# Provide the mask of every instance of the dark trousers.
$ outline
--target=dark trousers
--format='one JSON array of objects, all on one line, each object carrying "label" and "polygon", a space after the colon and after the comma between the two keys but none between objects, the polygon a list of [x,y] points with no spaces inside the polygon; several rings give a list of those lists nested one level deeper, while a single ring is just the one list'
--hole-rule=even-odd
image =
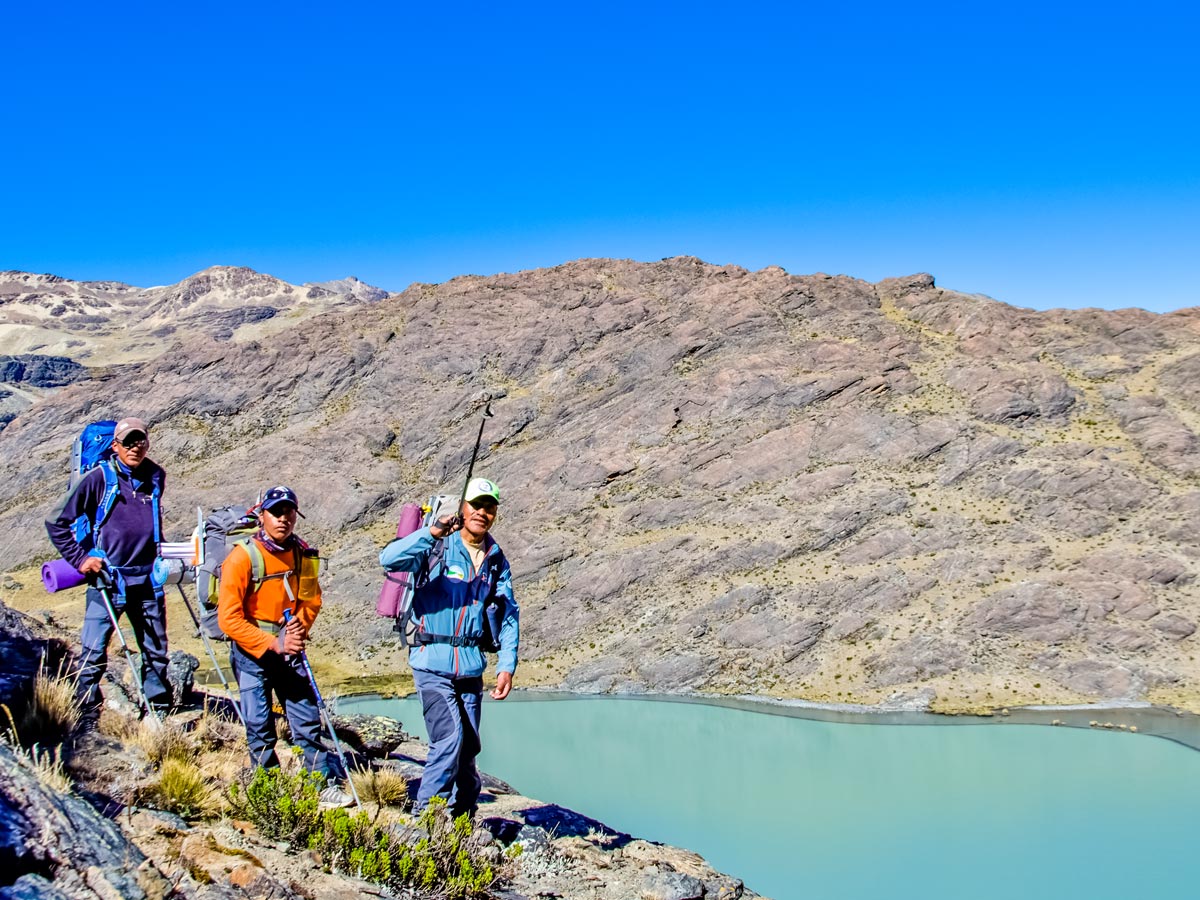
[{"label": "dark trousers", "polygon": [[[110,594],[118,620],[123,612],[132,626],[137,645],[141,650],[140,676],[149,702],[155,707],[169,707],[172,700],[167,674],[168,665],[165,600],[149,583],[127,586],[125,596]],[[108,648],[115,629],[100,592],[95,587],[88,587],[86,595],[85,615],[81,639],[82,646],[77,696],[84,709],[98,708],[102,701],[100,682],[107,668]]]},{"label": "dark trousers", "polygon": [[292,742],[302,750],[306,768],[336,780],[345,776],[331,768],[332,760],[322,739],[320,716],[315,695],[305,673],[299,656],[284,657],[270,649],[260,659],[256,659],[232,643],[231,648],[231,663],[238,685],[242,712],[245,721],[251,766],[276,767],[280,764],[275,749],[277,739],[275,715],[272,708],[272,694],[282,705],[292,733]]},{"label": "dark trousers", "polygon": [[482,676],[455,678],[449,675],[413,669],[414,681],[423,706],[423,715],[429,738],[429,751],[418,793],[415,810],[423,809],[432,797],[439,796],[446,800],[452,815],[475,812],[482,785],[476,767],[476,759],[481,749],[479,730],[482,689]]}]

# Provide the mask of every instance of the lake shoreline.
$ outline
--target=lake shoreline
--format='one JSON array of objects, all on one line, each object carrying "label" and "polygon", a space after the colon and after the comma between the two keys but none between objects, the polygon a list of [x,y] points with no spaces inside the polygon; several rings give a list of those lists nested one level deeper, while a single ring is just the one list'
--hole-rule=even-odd
[{"label": "lake shoreline", "polygon": [[[580,700],[642,700],[709,705],[761,713],[847,724],[925,725],[1016,724],[1069,727],[1147,735],[1177,742],[1200,751],[1200,715],[1169,707],[1160,707],[1146,702],[1114,701],[1091,704],[1040,705],[1003,708],[985,714],[910,708],[897,704],[862,705],[839,703],[823,703],[793,698],[766,698],[753,695],[726,695],[695,693],[662,694],[650,693],[586,693],[539,687],[515,689],[507,700],[516,702]],[[401,699],[409,694],[364,691],[340,694],[335,704],[358,699]]]}]

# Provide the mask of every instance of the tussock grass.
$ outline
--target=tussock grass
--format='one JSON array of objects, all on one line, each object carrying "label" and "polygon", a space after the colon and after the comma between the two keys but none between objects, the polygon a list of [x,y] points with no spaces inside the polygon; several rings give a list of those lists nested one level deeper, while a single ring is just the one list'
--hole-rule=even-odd
[{"label": "tussock grass", "polygon": [[6,708],[6,737],[12,744],[28,749],[34,747],[57,747],[70,737],[78,724],[80,715],[75,696],[76,678],[67,670],[67,660],[61,660],[55,670],[51,669],[44,655],[35,674],[31,692],[22,703],[16,704],[16,713]]},{"label": "tussock grass", "polygon": [[124,744],[135,743],[142,723],[136,718],[105,708],[101,713],[98,726],[98,731],[103,734],[119,741]]},{"label": "tussock grass", "polygon": [[37,735],[37,742],[47,745],[61,743],[73,733],[80,719],[80,710],[76,699],[77,677],[67,673],[65,660],[60,663],[56,672],[50,673],[44,656],[34,680],[32,701],[25,715],[32,720],[26,735]]},{"label": "tussock grass", "polygon": [[135,742],[156,766],[163,766],[167,761],[172,759],[185,762],[194,762],[198,754],[198,750],[189,734],[181,727],[174,723],[162,723],[151,720],[145,720],[140,724],[135,737]]},{"label": "tussock grass", "polygon": [[60,793],[68,793],[71,789],[72,783],[65,770],[61,754],[61,745],[48,749],[42,749],[36,743],[28,748],[18,746],[13,749],[16,757],[32,771],[39,782],[44,786]]},{"label": "tussock grass", "polygon": [[221,749],[244,738],[244,728],[240,722],[227,720],[207,710],[194,722],[191,732],[192,738],[201,751],[212,751]]},{"label": "tussock grass", "polygon": [[154,803],[160,808],[186,818],[198,818],[210,814],[214,807],[212,786],[195,762],[174,757],[167,757],[164,761],[157,781],[145,791],[143,800]]},{"label": "tussock grass", "polygon": [[351,773],[351,778],[361,800],[365,802],[372,802],[385,807],[407,808],[409,804],[408,781],[401,773],[389,768],[358,770]]},{"label": "tussock grass", "polygon": [[76,679],[68,674],[66,658],[62,659],[53,673],[44,655],[36,672],[31,690],[19,705],[17,715],[6,705],[1,704],[0,738],[12,746],[18,759],[33,772],[40,784],[59,792],[68,792],[72,785],[63,765],[62,748],[78,724],[80,713],[75,701]]},{"label": "tussock grass", "polygon": [[235,745],[201,752],[196,764],[211,778],[223,784],[227,784],[236,781],[242,774],[248,763],[248,754],[244,742]]}]

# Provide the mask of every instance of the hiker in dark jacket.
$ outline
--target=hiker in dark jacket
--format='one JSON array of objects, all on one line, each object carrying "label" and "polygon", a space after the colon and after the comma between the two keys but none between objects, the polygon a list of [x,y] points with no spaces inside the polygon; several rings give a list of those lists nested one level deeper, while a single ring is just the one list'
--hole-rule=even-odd
[{"label": "hiker in dark jacket", "polygon": [[453,816],[475,813],[481,785],[475,762],[481,747],[479,731],[485,657],[480,645],[487,607],[499,599],[504,611],[490,627],[499,647],[496,684],[489,696],[501,701],[510,694],[517,658],[519,635],[519,611],[513,596],[510,568],[498,544],[489,533],[497,514],[499,491],[496,483],[477,477],[469,482],[459,516],[440,518],[436,523],[390,543],[381,551],[380,562],[386,570],[417,573],[426,568],[438,542],[442,542],[441,557],[430,569],[427,580],[419,577],[412,602],[418,645],[410,649],[409,658],[429,737],[429,750],[415,806],[422,810],[435,795],[445,799]]},{"label": "hiker in dark jacket", "polygon": [[[152,574],[161,528],[160,498],[165,482],[165,471],[148,458],[149,428],[141,418],[125,418],[117,423],[112,444],[112,456],[92,468],[63,498],[45,523],[49,538],[64,559],[89,578],[81,642],[82,646],[77,694],[86,723],[94,723],[102,703],[100,681],[107,667],[107,651],[114,627],[95,582],[103,568],[114,585],[110,596],[117,616],[127,614],[142,653],[141,677],[147,700],[157,713],[167,711],[173,702],[167,675],[168,657],[165,606],[162,587],[153,583]],[[108,484],[115,478],[116,491],[107,518],[96,528]]]}]

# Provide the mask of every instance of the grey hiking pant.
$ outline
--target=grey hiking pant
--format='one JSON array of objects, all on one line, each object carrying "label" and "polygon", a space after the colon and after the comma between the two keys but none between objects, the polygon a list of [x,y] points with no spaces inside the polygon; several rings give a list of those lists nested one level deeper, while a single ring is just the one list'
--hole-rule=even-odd
[{"label": "grey hiking pant", "polygon": [[423,706],[423,717],[429,737],[429,751],[416,801],[415,810],[422,810],[435,795],[445,799],[453,816],[475,812],[481,787],[475,761],[481,747],[479,732],[482,685],[482,676],[456,678],[445,674],[413,669],[414,681]]},{"label": "grey hiking pant", "polygon": [[[124,612],[133,629],[135,640],[141,651],[140,675],[147,698],[153,707],[168,708],[172,703],[171,688],[166,676],[168,664],[165,599],[148,583],[127,586],[124,598],[113,592],[111,598],[118,620]],[[100,682],[107,668],[109,644],[113,636],[114,628],[100,593],[95,587],[88,587],[86,594],[85,615],[81,639],[80,669],[76,695],[80,704],[85,710],[98,708],[102,702]]]},{"label": "grey hiking pant", "polygon": [[283,708],[291,730],[292,742],[302,750],[306,769],[323,774],[332,781],[340,780],[344,775],[330,767],[333,762],[322,739],[320,716],[314,693],[298,656],[286,658],[270,649],[259,660],[248,654],[235,644],[231,644],[231,664],[238,684],[241,706],[245,723],[251,765],[269,768],[280,766],[275,749],[277,739],[275,715],[272,709],[272,694]]}]

